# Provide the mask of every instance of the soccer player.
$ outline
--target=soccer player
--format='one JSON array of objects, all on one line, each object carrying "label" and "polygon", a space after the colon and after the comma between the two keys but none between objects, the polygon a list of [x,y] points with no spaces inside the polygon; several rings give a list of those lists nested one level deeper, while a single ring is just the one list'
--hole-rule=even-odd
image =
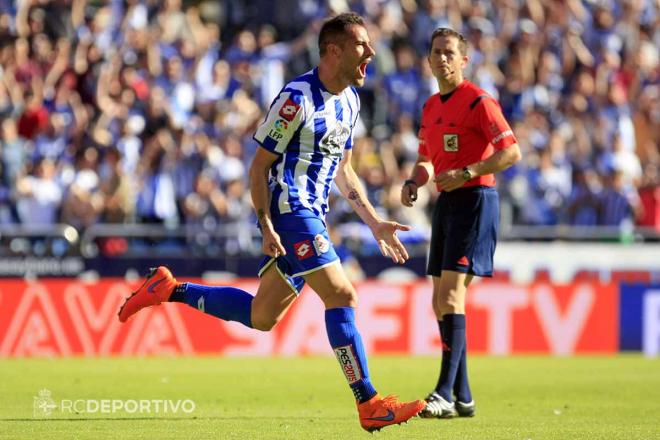
[{"label": "soccer player", "polygon": [[251,328],[268,331],[281,320],[306,282],[318,294],[326,307],[325,320],[329,340],[356,400],[361,425],[367,432],[403,422],[418,414],[426,404],[423,400],[401,403],[394,396],[380,397],[370,379],[364,347],[355,323],[356,291],[346,277],[329,237],[325,222],[329,194],[333,179],[342,194],[371,229],[382,253],[398,263],[405,263],[408,253],[396,235],[396,230],[410,230],[408,226],[380,219],[367,197],[351,165],[353,130],[358,120],[360,104],[355,88],[363,85],[367,66],[375,54],[361,16],[346,12],[324,22],[319,35],[320,62],[318,67],[288,83],[274,101],[265,119],[253,137],[260,144],[250,168],[251,194],[263,237],[262,244],[265,257],[259,271],[261,280],[256,296],[234,287],[214,287],[177,282],[168,269],[162,266],[153,271],[144,283],[124,304],[119,312],[119,320],[124,322],[140,309],[166,301],[182,302],[224,320],[239,322]]},{"label": "soccer player", "polygon": [[440,194],[434,207],[429,258],[427,272],[433,279],[433,308],[438,321],[443,349],[439,378],[435,388],[426,399],[428,404],[420,415],[424,417],[449,418],[455,416],[474,416],[475,406],[468,380],[466,353],[466,328],[465,305],[466,291],[474,276],[491,277],[493,269],[493,261],[499,217],[499,203],[493,174],[510,167],[522,157],[513,133],[495,100],[462,76],[468,61],[466,40],[459,32],[445,28],[439,28],[431,35],[431,47],[428,61],[439,86],[439,93],[430,97],[424,105],[419,135],[418,158],[409,179],[402,186],[401,201],[406,206],[412,206],[417,197],[418,187],[425,184],[434,172],[434,181]]}]

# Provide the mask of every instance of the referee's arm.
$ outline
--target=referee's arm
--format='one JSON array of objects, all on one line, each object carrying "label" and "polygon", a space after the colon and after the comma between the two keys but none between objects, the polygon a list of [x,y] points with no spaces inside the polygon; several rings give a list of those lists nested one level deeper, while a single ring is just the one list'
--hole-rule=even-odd
[{"label": "referee's arm", "polygon": [[[504,170],[510,167],[521,159],[521,154],[518,144],[514,143],[509,146],[497,151],[486,159],[476,162],[465,167],[470,173],[472,179],[483,175],[494,174]],[[466,169],[452,169],[438,174],[434,180],[439,187],[444,191],[449,192],[464,186],[466,182],[464,175]]]},{"label": "referee's arm", "polygon": [[410,178],[403,183],[401,194],[401,201],[404,206],[411,207],[417,199],[417,192],[419,187],[425,185],[430,178],[433,172],[433,167],[429,158],[423,155],[419,154],[416,162],[413,168]]},{"label": "referee's arm", "polygon": [[497,151],[487,158],[483,160],[467,166],[474,177],[485,175],[498,173],[510,167],[516,163],[522,158],[518,143],[515,143],[505,148]]}]

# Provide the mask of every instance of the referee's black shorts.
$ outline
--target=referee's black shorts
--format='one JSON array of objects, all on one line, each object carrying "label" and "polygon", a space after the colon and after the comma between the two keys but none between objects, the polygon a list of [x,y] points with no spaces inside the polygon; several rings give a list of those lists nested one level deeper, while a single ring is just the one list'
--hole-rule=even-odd
[{"label": "referee's black shorts", "polygon": [[427,275],[441,276],[442,270],[447,270],[471,274],[483,277],[491,277],[493,272],[493,258],[496,245],[499,217],[499,202],[497,190],[492,187],[477,186],[458,189],[450,192],[441,192],[436,202],[433,213],[430,249],[427,271]]}]

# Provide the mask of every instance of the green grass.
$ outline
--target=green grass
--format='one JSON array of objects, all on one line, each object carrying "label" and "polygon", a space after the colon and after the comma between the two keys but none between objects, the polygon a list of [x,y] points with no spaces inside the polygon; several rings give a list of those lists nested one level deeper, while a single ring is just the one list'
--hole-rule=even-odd
[{"label": "green grass", "polygon": [[[371,438],[430,439],[656,439],[660,438],[660,360],[631,356],[560,358],[540,357],[517,357],[499,358],[471,356],[470,371],[478,412],[474,419],[435,420],[415,419],[406,425],[389,427],[371,437],[359,427],[351,395],[334,358],[177,358],[30,360],[0,359],[0,438],[5,439],[191,439],[333,439]],[[49,388],[56,403],[63,399],[193,399],[197,405],[194,413],[147,415],[121,413],[111,414],[54,414],[49,418],[33,419],[33,398],[41,388]],[[371,357],[371,375],[381,393],[396,393],[406,400],[423,397],[435,383],[438,359],[418,357]]]}]

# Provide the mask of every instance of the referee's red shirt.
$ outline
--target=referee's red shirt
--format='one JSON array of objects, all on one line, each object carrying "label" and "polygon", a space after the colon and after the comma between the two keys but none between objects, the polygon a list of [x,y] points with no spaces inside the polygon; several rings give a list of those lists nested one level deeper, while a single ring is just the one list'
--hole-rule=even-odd
[{"label": "referee's red shirt", "polygon": [[[465,79],[453,92],[447,101],[442,103],[439,93],[431,96],[424,105],[421,126],[419,132],[419,154],[429,158],[433,164],[435,175],[451,169],[459,169],[489,157],[494,151],[503,149],[518,142],[503,115],[498,102],[481,89]],[[464,186],[495,186],[495,178],[492,174],[477,177],[467,182]]]}]

